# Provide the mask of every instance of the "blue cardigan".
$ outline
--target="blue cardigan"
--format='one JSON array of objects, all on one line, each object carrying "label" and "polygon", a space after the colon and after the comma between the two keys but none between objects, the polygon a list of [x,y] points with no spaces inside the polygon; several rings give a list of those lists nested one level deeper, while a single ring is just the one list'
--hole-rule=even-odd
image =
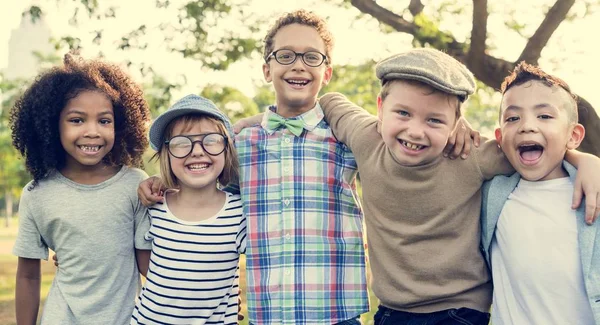
[{"label": "blue cardigan", "polygon": [[[585,285],[588,297],[594,316],[596,324],[600,325],[600,227],[597,220],[594,225],[588,226],[585,222],[585,205],[583,201],[577,212],[578,239]],[[516,187],[520,179],[520,175],[516,173],[511,176],[497,176],[483,185],[482,192],[482,201],[481,224],[482,229],[481,242],[481,248],[489,268],[491,271],[491,263],[490,252],[492,240],[501,211],[509,196]],[[574,183],[577,171],[574,167],[565,161],[562,165],[567,171],[572,182]]]}]

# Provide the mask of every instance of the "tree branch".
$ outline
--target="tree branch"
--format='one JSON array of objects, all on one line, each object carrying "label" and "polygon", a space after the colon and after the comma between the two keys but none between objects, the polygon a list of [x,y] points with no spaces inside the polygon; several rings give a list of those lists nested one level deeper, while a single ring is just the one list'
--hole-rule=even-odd
[{"label": "tree branch", "polygon": [[470,46],[468,56],[470,63],[475,67],[482,67],[485,56],[487,33],[487,22],[488,18],[487,5],[487,0],[473,0],[473,15]]},{"label": "tree branch", "polygon": [[374,17],[382,23],[388,25],[398,31],[414,35],[418,26],[404,19],[400,16],[394,13],[379,5],[373,0],[350,0],[351,4],[355,7],[362,12],[370,15]]},{"label": "tree branch", "polygon": [[552,35],[566,17],[569,11],[575,2],[575,0],[557,0],[547,13],[544,19],[534,34],[528,41],[517,62],[526,61],[527,63],[537,65],[541,52],[546,45]]},{"label": "tree branch", "polygon": [[409,5],[408,8],[413,17],[419,14],[423,11],[424,7],[424,6],[420,0],[411,0]]}]

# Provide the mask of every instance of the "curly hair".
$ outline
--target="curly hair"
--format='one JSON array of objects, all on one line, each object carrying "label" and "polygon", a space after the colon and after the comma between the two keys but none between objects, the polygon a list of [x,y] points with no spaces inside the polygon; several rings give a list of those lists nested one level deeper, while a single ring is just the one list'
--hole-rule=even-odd
[{"label": "curly hair", "polygon": [[264,50],[263,57],[266,61],[273,51],[274,42],[274,38],[277,32],[282,28],[288,25],[295,24],[303,25],[315,28],[325,44],[326,50],[325,54],[327,57],[326,64],[331,64],[331,53],[334,43],[333,36],[326,23],[325,20],[312,12],[307,11],[303,9],[300,9],[286,14],[280,17],[269,30],[264,40]]},{"label": "curly hair", "polygon": [[[577,122],[578,118],[578,110],[577,106],[578,98],[571,90],[571,89],[567,83],[558,77],[551,75],[542,70],[540,67],[529,64],[522,60],[504,80],[501,85],[501,92],[503,96],[509,89],[515,86],[523,85],[525,83],[529,81],[539,81],[549,87],[555,86],[563,89],[569,97],[567,104],[567,109],[569,113],[569,121],[572,123]],[[500,109],[500,120],[502,115],[502,109]]]},{"label": "curly hair", "polygon": [[143,97],[143,91],[132,79],[129,75],[116,65],[97,60],[85,60],[69,52],[64,58],[64,66],[55,67],[39,75],[11,109],[9,121],[12,132],[12,143],[25,159],[26,169],[33,175],[34,186],[52,170],[64,167],[66,152],[61,144],[59,130],[59,115],[69,101],[85,91],[97,91],[106,95],[112,103],[115,117],[115,143],[112,149],[102,160],[112,166],[124,165],[138,167],[143,166],[142,155],[148,145],[147,130],[150,119],[150,112],[147,104]]}]

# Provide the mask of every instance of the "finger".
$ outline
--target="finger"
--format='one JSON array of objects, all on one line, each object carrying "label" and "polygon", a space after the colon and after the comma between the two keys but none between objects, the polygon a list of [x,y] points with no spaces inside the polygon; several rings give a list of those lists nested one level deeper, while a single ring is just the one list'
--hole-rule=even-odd
[{"label": "finger", "polygon": [[594,223],[599,216],[600,214],[600,192],[597,196],[596,202],[597,208],[596,206],[595,212],[592,219],[592,223]]},{"label": "finger", "polygon": [[466,129],[464,126],[457,130],[456,141],[456,142],[452,151],[450,154],[451,159],[459,157],[463,149],[465,141],[464,142],[465,137]]},{"label": "finger", "polygon": [[597,195],[594,195],[590,197],[586,197],[586,206],[585,210],[586,219],[585,219],[587,224],[591,225],[595,216],[596,211],[597,207],[597,203],[596,201]]},{"label": "finger", "polygon": [[242,124],[243,124],[242,121],[240,121],[236,122],[233,126],[234,133],[236,134],[236,135],[240,133],[243,128],[244,128]]},{"label": "finger", "polygon": [[453,130],[450,135],[448,139],[447,145],[445,147],[443,153],[444,157],[448,157],[448,156],[454,147],[454,146],[456,142],[456,132]]},{"label": "finger", "polygon": [[481,139],[481,136],[479,131],[473,130],[471,132],[471,137],[473,138],[473,142],[475,146],[475,147],[479,147]]},{"label": "finger", "polygon": [[57,257],[56,254],[53,254],[52,259],[55,261],[57,261]]},{"label": "finger", "polygon": [[473,141],[469,133],[466,133],[465,135],[464,142],[463,151],[462,149],[461,157],[462,159],[466,159],[469,155],[471,150]]},{"label": "finger", "polygon": [[151,186],[150,185],[151,190],[151,194],[156,194],[160,193],[161,189],[161,182],[157,181],[156,182],[153,176]]}]

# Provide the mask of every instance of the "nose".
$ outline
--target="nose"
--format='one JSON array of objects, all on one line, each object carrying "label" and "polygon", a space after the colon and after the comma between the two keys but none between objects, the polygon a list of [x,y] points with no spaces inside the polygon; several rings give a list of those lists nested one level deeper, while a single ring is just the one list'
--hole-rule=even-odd
[{"label": "nose", "polygon": [[408,136],[412,139],[422,139],[424,136],[424,131],[422,126],[417,123],[411,123],[406,131]]},{"label": "nose", "polygon": [[100,136],[99,133],[99,127],[97,123],[87,123],[86,127],[86,131],[84,135],[84,137],[92,138],[96,138]]},{"label": "nose", "polygon": [[518,130],[520,134],[521,133],[528,133],[537,132],[537,127],[536,123],[537,119],[534,117],[523,117],[525,116],[521,117],[521,122]]},{"label": "nose", "polygon": [[192,144],[192,149],[191,156],[196,157],[203,156],[205,153],[202,146],[200,141],[194,141]]},{"label": "nose", "polygon": [[292,63],[292,67],[291,67],[293,71],[305,71],[306,69],[305,65],[303,61],[302,56],[298,55],[296,55],[296,60]]}]

